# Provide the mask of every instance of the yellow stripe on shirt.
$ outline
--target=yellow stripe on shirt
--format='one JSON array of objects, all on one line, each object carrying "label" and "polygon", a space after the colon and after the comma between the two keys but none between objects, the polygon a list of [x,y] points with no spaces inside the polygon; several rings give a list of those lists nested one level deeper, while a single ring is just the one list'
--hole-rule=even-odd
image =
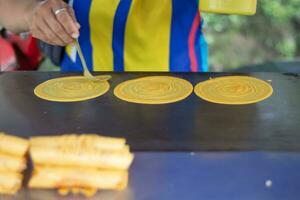
[{"label": "yellow stripe on shirt", "polygon": [[170,37],[172,13],[172,1],[168,0],[161,0],[157,1],[147,0],[132,0],[131,8],[128,16],[126,29],[125,32],[124,61],[125,71],[169,71],[169,59]]},{"label": "yellow stripe on shirt", "polygon": [[93,63],[94,71],[113,71],[113,55],[112,42],[113,32],[114,16],[120,1],[121,0],[93,0],[91,5],[90,16],[91,38],[93,53]]}]

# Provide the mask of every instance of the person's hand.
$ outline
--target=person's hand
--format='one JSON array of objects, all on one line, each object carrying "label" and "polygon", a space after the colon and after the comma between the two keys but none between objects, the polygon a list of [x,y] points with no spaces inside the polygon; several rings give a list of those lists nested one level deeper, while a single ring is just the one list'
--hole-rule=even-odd
[{"label": "person's hand", "polygon": [[79,37],[79,30],[80,26],[75,17],[73,9],[67,4],[61,0],[48,0],[39,2],[27,17],[28,27],[31,34],[35,37],[47,43],[54,45],[60,46],[64,46],[73,42],[74,42],[74,39]]}]

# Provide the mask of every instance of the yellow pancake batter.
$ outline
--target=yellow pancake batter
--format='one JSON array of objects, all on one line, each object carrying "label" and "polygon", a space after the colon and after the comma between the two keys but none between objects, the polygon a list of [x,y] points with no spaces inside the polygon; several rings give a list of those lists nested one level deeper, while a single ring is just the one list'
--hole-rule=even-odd
[{"label": "yellow pancake batter", "polygon": [[66,77],[53,79],[45,82],[39,85],[35,88],[34,93],[39,97],[46,100],[60,102],[73,102],[86,100],[90,99],[95,98],[104,94],[109,90],[109,84],[107,81],[97,82],[90,81],[90,80],[83,76],[75,76],[71,77]]},{"label": "yellow pancake batter", "polygon": [[119,98],[125,101],[134,103],[147,104],[163,104],[176,102],[184,99],[189,96],[193,92],[193,88],[192,84],[185,80],[180,78],[165,76],[151,76],[149,77],[139,78],[137,79],[126,81],[118,85],[114,90],[114,94]]},{"label": "yellow pancake batter", "polygon": [[207,81],[201,82],[197,85],[194,90],[197,96],[201,98],[210,102],[221,104],[238,105],[256,103],[266,99],[272,95],[273,90],[270,84],[262,80],[253,77],[243,76],[226,76],[228,77],[223,77],[211,79]]}]

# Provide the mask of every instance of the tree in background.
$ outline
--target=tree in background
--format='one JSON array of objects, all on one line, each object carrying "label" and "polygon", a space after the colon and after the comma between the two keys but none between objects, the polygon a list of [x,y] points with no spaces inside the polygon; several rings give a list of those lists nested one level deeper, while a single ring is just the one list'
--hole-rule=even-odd
[{"label": "tree in background", "polygon": [[205,21],[205,25],[206,37],[209,45],[211,70],[219,71],[236,68],[245,65],[260,63],[277,60],[292,60],[300,56],[300,0],[258,0],[257,14],[253,16],[223,15],[211,14],[203,14]]}]

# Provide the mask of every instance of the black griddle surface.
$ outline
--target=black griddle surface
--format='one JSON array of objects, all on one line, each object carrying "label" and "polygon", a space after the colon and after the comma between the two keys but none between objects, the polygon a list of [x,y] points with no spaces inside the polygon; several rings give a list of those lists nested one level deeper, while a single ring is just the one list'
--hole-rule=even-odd
[{"label": "black griddle surface", "polygon": [[92,100],[73,103],[59,103],[42,100],[35,96],[33,92],[35,86],[49,79],[63,76],[76,75],[53,72],[13,72],[9,73],[0,73],[0,130],[16,135],[26,137],[41,135],[55,135],[69,133],[98,133],[104,135],[125,137],[134,151],[273,151],[300,151],[300,74],[262,73],[243,74],[267,80],[272,80],[272,85],[274,89],[273,97],[257,104],[234,106],[213,104],[200,99],[194,94],[181,102],[163,105],[143,105],[130,103],[120,100],[113,95],[113,88],[123,81],[134,78],[153,75],[170,75],[187,79],[194,85],[211,77],[230,75],[240,75],[242,74],[214,73],[179,73],[175,74],[163,73],[112,73],[111,90],[103,96]]}]

